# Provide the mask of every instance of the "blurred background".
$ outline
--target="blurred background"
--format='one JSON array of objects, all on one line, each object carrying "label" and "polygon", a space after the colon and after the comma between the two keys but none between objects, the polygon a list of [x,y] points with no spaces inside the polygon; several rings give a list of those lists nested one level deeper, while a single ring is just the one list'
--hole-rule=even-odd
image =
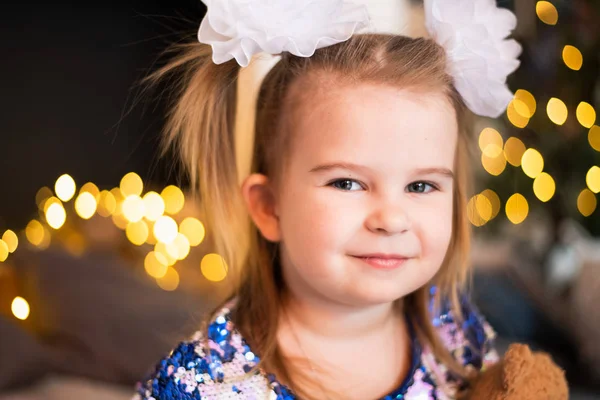
[{"label": "blurred background", "polygon": [[[99,400],[130,399],[134,385],[173,345],[196,330],[204,314],[223,298],[228,288],[219,255],[213,253],[197,204],[171,155],[161,157],[158,150],[166,106],[159,93],[142,94],[139,80],[161,62],[160,54],[169,43],[194,38],[205,9],[199,0],[48,3],[24,0],[1,6],[0,42],[3,52],[0,73],[0,400],[74,399]],[[509,79],[516,96],[501,119],[478,119],[475,131],[479,145],[474,155],[477,184],[468,206],[475,237],[473,253],[475,302],[498,333],[498,345],[501,350],[516,341],[550,353],[566,372],[574,399],[600,399],[600,212],[597,205],[600,189],[600,127],[595,122],[600,93],[600,4],[593,0],[501,1],[499,5],[513,9],[520,21],[515,35],[524,47],[521,69]]]}]

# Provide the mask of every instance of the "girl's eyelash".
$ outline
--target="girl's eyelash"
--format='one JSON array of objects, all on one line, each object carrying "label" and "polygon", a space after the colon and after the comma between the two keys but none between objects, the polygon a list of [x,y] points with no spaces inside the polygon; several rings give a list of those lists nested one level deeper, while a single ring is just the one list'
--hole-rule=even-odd
[{"label": "girl's eyelash", "polygon": [[[364,185],[360,182],[354,179],[346,178],[340,178],[333,180],[328,183],[327,186],[334,186],[335,188],[334,184],[342,182],[349,182],[356,183],[362,187],[364,190]],[[429,186],[433,189],[430,191],[439,191],[440,189],[438,185],[432,182],[426,181],[415,181],[407,185],[407,189],[408,188],[412,186],[410,185],[419,184],[421,183]],[[416,192],[419,193],[426,194],[430,192],[428,192]],[[351,191],[353,190],[349,190],[339,189],[342,190],[347,191]]]}]

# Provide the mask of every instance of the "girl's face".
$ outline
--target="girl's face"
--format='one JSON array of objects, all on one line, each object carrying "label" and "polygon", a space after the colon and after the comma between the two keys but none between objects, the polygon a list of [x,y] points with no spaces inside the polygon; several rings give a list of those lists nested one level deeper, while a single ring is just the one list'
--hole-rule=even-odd
[{"label": "girl's face", "polygon": [[337,89],[311,97],[297,113],[293,126],[294,137],[287,165],[283,174],[275,212],[278,216],[282,266],[286,283],[293,294],[347,305],[373,305],[394,301],[424,286],[439,270],[448,248],[452,232],[454,162],[458,131],[455,113],[449,102],[441,95],[415,93],[387,86],[362,84],[351,88]]}]

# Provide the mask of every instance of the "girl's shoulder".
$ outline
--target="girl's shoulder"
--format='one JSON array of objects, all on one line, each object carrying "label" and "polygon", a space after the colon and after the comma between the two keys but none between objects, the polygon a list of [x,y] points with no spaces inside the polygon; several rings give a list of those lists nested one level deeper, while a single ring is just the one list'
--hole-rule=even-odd
[{"label": "girl's shoulder", "polygon": [[230,398],[247,398],[243,396],[250,393],[258,399],[286,400],[286,394],[272,378],[255,368],[259,360],[237,330],[231,320],[231,303],[221,309],[214,317],[206,329],[197,332],[191,337],[181,343],[156,365],[154,371],[143,381],[138,383],[135,395],[132,400],[158,400],[187,399],[202,400]]}]

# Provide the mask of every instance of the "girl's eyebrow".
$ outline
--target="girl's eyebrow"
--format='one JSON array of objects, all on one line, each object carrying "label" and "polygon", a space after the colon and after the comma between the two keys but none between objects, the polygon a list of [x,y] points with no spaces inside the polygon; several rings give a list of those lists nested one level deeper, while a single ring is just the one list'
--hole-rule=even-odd
[{"label": "girl's eyebrow", "polygon": [[[325,172],[336,169],[344,169],[354,171],[367,171],[371,169],[368,167],[352,163],[344,162],[333,162],[319,165],[313,168],[308,172],[313,173]],[[427,167],[425,168],[417,168],[411,172],[415,175],[441,175],[450,179],[454,179],[454,175],[453,171],[447,168],[443,167]]]}]

